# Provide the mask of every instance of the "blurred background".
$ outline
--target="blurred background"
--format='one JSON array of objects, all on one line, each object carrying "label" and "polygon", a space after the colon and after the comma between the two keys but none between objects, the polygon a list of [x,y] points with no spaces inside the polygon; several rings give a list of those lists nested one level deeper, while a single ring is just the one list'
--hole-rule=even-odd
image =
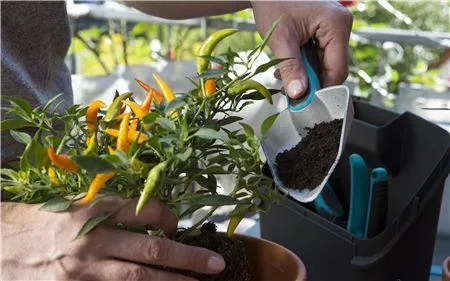
[{"label": "blurred background", "polygon": [[[213,31],[223,28],[236,28],[242,31],[223,41],[216,50],[216,55],[225,52],[229,46],[243,54],[254,47],[261,39],[255,28],[252,10],[247,10],[222,16],[184,20],[167,20],[147,15],[125,5],[123,1],[83,1],[69,0],[67,6],[72,25],[73,41],[66,62],[72,73],[75,103],[87,103],[99,97],[106,102],[112,99],[116,88],[120,92],[132,90],[139,101],[145,94],[134,81],[135,77],[152,84],[151,72],[159,73],[177,93],[186,91],[191,83],[184,77],[195,76],[195,55],[202,41]],[[450,1],[442,0],[408,1],[360,0],[356,1],[345,1],[354,16],[353,30],[350,42],[350,75],[345,83],[350,89],[352,94],[379,106],[401,113],[408,110],[433,122],[450,131]],[[446,253],[450,255],[450,181],[448,178],[444,195],[436,247],[435,260],[438,264]],[[266,116],[283,107],[283,98],[277,97],[278,108],[270,107],[264,103],[257,103],[242,113],[250,124],[256,125]],[[281,87],[269,71],[256,79],[269,87]],[[255,217],[240,225],[238,232],[246,231],[255,224]],[[273,56],[268,48],[266,54],[261,57],[261,63]],[[227,185],[227,179],[222,179],[222,185]]]}]

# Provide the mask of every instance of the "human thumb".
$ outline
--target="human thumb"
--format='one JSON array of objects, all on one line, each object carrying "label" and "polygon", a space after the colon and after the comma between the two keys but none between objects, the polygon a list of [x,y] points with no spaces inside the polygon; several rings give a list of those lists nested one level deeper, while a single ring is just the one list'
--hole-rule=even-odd
[{"label": "human thumb", "polygon": [[286,44],[274,46],[273,45],[272,50],[278,58],[291,58],[281,62],[279,66],[281,76],[282,80],[283,86],[286,92],[291,99],[298,99],[302,97],[306,94],[308,87],[308,82],[306,74],[303,63],[301,59],[300,47],[299,47],[298,43],[293,41]]}]

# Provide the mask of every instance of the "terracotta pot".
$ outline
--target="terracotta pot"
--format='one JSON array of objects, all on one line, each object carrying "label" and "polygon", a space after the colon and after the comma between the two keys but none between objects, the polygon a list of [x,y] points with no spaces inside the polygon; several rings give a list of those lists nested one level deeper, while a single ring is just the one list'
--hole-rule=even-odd
[{"label": "terracotta pot", "polygon": [[450,281],[450,257],[447,257],[443,264],[442,269],[442,280],[445,281]]},{"label": "terracotta pot", "polygon": [[290,281],[306,281],[306,269],[303,263],[294,253],[280,245],[274,243],[267,240],[241,235],[236,235],[236,237],[245,243],[247,255],[250,263],[250,269],[253,277],[251,281],[273,281],[277,280]]}]

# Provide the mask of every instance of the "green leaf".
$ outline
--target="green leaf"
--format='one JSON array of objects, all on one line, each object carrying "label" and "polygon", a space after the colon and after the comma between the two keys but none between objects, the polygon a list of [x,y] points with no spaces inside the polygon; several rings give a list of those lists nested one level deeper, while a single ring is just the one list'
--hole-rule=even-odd
[{"label": "green leaf", "polygon": [[161,118],[157,118],[156,123],[158,124],[164,129],[168,131],[174,132],[176,131],[176,127],[175,123],[171,120],[167,119],[169,118],[165,118],[159,117]]},{"label": "green leaf", "polygon": [[67,210],[71,205],[72,201],[66,199],[62,197],[54,197],[46,202],[39,210],[43,211],[52,212],[61,212]]},{"label": "green leaf", "polygon": [[218,206],[233,205],[238,204],[241,202],[240,201],[230,196],[217,194],[213,194],[215,195],[211,195],[200,198],[196,201],[196,204],[207,206]]},{"label": "green leaf", "polygon": [[210,128],[201,128],[193,135],[203,139],[212,140],[217,139],[225,141],[227,139],[226,135],[222,133],[217,131]]},{"label": "green leaf", "polygon": [[26,147],[21,159],[21,167],[25,167],[28,165],[37,169],[40,169],[48,158],[46,149],[37,141],[37,138],[38,134],[36,134],[34,138],[31,141]]},{"label": "green leaf", "polygon": [[218,165],[211,165],[213,166],[209,166],[201,170],[198,174],[227,174],[227,173],[223,168],[222,166]]},{"label": "green leaf", "polygon": [[11,136],[18,142],[27,145],[31,142],[31,136],[24,132],[20,132],[12,130],[10,132]]},{"label": "green leaf", "polygon": [[249,125],[245,123],[241,122],[239,124],[243,127],[244,131],[247,136],[254,136],[254,132],[253,128]]},{"label": "green leaf", "polygon": [[4,168],[0,169],[0,174],[8,177],[13,180],[18,181],[19,177],[18,173],[15,170],[11,169]]},{"label": "green leaf", "polygon": [[93,216],[87,220],[85,224],[82,227],[76,236],[73,240],[75,240],[88,233],[104,221],[109,218],[112,214],[111,212],[104,211],[94,216]]},{"label": "green leaf", "polygon": [[175,99],[171,101],[166,105],[165,110],[166,115],[171,114],[169,113],[173,110],[176,110],[185,106],[186,104],[187,103],[183,100],[179,99]]},{"label": "green leaf", "polygon": [[32,109],[29,102],[26,100],[25,99],[8,96],[1,97],[7,100],[12,104],[10,105],[15,105],[23,110],[28,115],[31,113]]},{"label": "green leaf", "polygon": [[238,216],[245,217],[245,215],[253,209],[254,209],[254,205],[252,204],[240,204],[236,206],[234,210],[230,212],[228,216],[230,217],[233,216]]},{"label": "green leaf", "polygon": [[227,62],[222,59],[218,57],[206,55],[202,56],[198,56],[198,57],[203,58],[212,62],[214,62],[221,65],[226,66],[227,64]]},{"label": "green leaf", "polygon": [[[57,95],[48,101],[44,107],[43,106],[42,112],[46,112],[48,108],[49,108],[52,103],[53,103],[64,94],[61,93]],[[55,109],[59,106],[54,106],[54,110]]]},{"label": "green leaf", "polygon": [[11,119],[2,120],[0,124],[1,130],[2,131],[10,130],[15,129],[19,129],[25,127],[31,127],[34,125],[22,119],[17,118],[13,118]]},{"label": "green leaf", "polygon": [[106,160],[96,156],[86,156],[78,155],[80,156],[76,156],[72,157],[72,161],[73,159],[81,168],[85,169],[88,173],[92,174],[107,173],[112,172],[116,170],[113,164]]},{"label": "green leaf", "polygon": [[266,71],[273,66],[277,65],[281,62],[285,60],[289,59],[291,58],[277,58],[270,60],[270,61],[259,66],[257,68],[253,74],[252,76]]},{"label": "green leaf", "polygon": [[269,131],[273,124],[275,122],[279,115],[279,113],[277,113],[275,114],[270,116],[265,119],[262,124],[260,129],[261,135],[264,135]]},{"label": "green leaf", "polygon": [[218,121],[218,124],[221,126],[223,126],[231,124],[236,122],[239,121],[243,120],[244,119],[238,116],[229,116],[227,117],[222,119]]},{"label": "green leaf", "polygon": [[260,50],[263,50],[268,43],[270,38],[272,34],[276,28],[279,22],[281,21],[282,17],[279,18],[279,19],[274,22],[262,41],[260,46]]},{"label": "green leaf", "polygon": [[218,78],[227,73],[229,71],[225,69],[208,69],[200,75],[199,75],[195,78],[201,79],[201,78],[205,79],[210,78]]},{"label": "green leaf", "polygon": [[[262,100],[266,98],[266,97],[262,95],[259,91],[254,91],[244,95],[241,98],[241,100],[248,100],[246,99],[255,100]],[[276,94],[280,93],[280,89],[267,89],[271,96],[275,95]]]},{"label": "green leaf", "polygon": [[[210,193],[216,194],[217,185],[217,181],[214,175],[209,174],[206,177],[201,175],[194,177],[194,180],[203,187],[209,190]],[[197,204],[197,199],[196,202]]]},{"label": "green leaf", "polygon": [[178,153],[177,156],[180,160],[184,162],[188,160],[191,155],[193,151],[191,147],[188,147],[185,152],[181,153]]},{"label": "green leaf", "polygon": [[152,112],[144,116],[143,121],[146,124],[153,123],[159,116],[160,118],[160,114],[156,112]]}]

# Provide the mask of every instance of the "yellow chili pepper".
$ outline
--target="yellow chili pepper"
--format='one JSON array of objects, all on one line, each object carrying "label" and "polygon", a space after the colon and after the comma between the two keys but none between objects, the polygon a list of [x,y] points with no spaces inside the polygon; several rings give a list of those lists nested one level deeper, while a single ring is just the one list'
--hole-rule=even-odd
[{"label": "yellow chili pepper", "polygon": [[104,120],[107,122],[109,122],[116,118],[116,116],[122,113],[121,111],[123,107],[122,106],[122,101],[123,101],[131,97],[132,95],[132,93],[131,92],[127,92],[115,98],[113,101],[109,106],[105,115]]},{"label": "yellow chili pepper", "polygon": [[139,121],[138,119],[133,119],[129,128],[129,132],[132,131],[137,131],[137,129]]},{"label": "yellow chili pepper", "polygon": [[87,129],[92,132],[96,131],[97,129],[98,124],[97,119],[98,111],[102,108],[106,107],[106,105],[100,100],[94,100],[89,106],[86,112],[86,117]]},{"label": "yellow chili pepper", "polygon": [[[128,130],[128,142],[131,143],[135,142],[136,141],[140,144],[148,139],[146,135],[137,131]],[[104,132],[113,137],[118,137],[119,135],[119,130],[109,128],[105,130],[106,131]]]},{"label": "yellow chili pepper", "polygon": [[109,154],[114,154],[115,151],[114,150],[111,146],[108,146],[108,150]]},{"label": "yellow chili pepper", "polygon": [[138,84],[148,93],[147,97],[151,96],[155,100],[157,104],[161,103],[163,96],[160,92],[155,89],[142,81],[138,79],[135,79]]},{"label": "yellow chili pepper", "polygon": [[94,178],[89,187],[87,195],[79,202],[83,205],[88,203],[92,201],[101,188],[105,185],[105,183],[115,175],[115,172],[113,172],[109,173],[97,174]]},{"label": "yellow chili pepper", "polygon": [[175,96],[172,90],[168,85],[162,78],[155,74],[152,74],[166,101],[169,102],[174,99],[175,99]]},{"label": "yellow chili pepper", "polygon": [[206,96],[210,96],[214,93],[216,92],[216,83],[215,79],[207,79],[205,82],[205,90]]},{"label": "yellow chili pepper", "polygon": [[48,150],[48,156],[54,165],[55,165],[60,168],[70,172],[74,172],[78,171],[79,167],[73,160],[71,160],[69,156],[64,154],[57,155],[54,150],[53,147],[49,147]]},{"label": "yellow chili pepper", "polygon": [[119,132],[117,142],[117,149],[122,151],[126,153],[128,153],[129,145],[128,139],[129,125],[130,113],[126,113],[125,117],[122,120],[119,128]]},{"label": "yellow chili pepper", "polygon": [[237,216],[232,216],[230,219],[227,229],[227,235],[230,239],[232,237],[237,227],[243,218],[243,216],[239,216],[241,215]]},{"label": "yellow chili pepper", "polygon": [[122,102],[130,107],[134,114],[137,118],[141,119],[145,116],[147,112],[142,108],[141,107],[141,106],[134,102],[130,101],[122,101]]},{"label": "yellow chili pepper", "polygon": [[93,134],[91,137],[87,138],[87,148],[83,151],[83,155],[87,155],[96,154],[97,152],[97,143],[96,134]]},{"label": "yellow chili pepper", "polygon": [[57,177],[55,170],[51,167],[49,167],[48,170],[48,174],[50,178],[52,184],[56,185],[60,184],[59,179]]}]

